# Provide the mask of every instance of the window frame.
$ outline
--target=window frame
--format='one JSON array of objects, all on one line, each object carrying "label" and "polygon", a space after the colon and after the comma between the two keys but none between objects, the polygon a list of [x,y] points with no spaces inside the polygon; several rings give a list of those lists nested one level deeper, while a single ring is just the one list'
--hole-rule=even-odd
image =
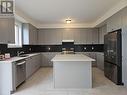
[{"label": "window frame", "polygon": [[[13,44],[9,43],[11,44],[8,44],[8,48],[22,48],[22,35],[23,37],[22,32],[22,23],[21,22],[16,20],[15,23],[14,27],[15,33],[15,43]],[[18,29],[17,31],[16,30],[16,26]],[[17,32],[18,32],[18,34],[16,33]],[[18,40],[18,41],[17,42],[17,40]]]}]

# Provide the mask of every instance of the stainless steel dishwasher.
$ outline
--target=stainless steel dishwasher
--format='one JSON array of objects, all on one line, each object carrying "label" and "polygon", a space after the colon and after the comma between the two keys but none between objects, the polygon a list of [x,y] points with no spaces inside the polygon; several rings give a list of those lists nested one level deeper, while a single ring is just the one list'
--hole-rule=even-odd
[{"label": "stainless steel dishwasher", "polygon": [[16,78],[15,83],[17,88],[21,83],[23,83],[25,81],[26,77],[26,60],[24,59],[22,60],[16,61],[15,66],[16,64],[16,69],[15,74],[16,72]]}]

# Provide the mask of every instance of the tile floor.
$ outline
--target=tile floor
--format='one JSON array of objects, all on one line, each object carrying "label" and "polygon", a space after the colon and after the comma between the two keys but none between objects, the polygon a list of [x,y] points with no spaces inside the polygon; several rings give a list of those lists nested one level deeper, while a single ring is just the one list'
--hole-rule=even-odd
[{"label": "tile floor", "polygon": [[127,88],[126,88],[122,86],[118,86],[111,82],[111,81],[104,77],[104,75],[102,71],[96,68],[93,68],[93,88],[91,89],[54,89],[53,86],[53,76],[52,72],[53,74],[52,68],[42,68],[40,69],[30,78],[22,85],[19,87],[17,91],[13,94],[11,95],[127,95]]}]

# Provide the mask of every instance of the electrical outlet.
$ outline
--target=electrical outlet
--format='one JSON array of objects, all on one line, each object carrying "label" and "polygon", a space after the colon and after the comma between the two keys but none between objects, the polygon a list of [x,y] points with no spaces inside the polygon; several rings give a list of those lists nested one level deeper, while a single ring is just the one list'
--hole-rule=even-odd
[{"label": "electrical outlet", "polygon": [[29,51],[31,51],[31,48],[29,48]]}]

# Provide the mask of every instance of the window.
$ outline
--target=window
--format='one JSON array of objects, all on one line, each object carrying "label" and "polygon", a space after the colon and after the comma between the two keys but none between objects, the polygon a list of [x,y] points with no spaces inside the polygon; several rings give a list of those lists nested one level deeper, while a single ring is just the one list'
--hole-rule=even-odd
[{"label": "window", "polygon": [[9,48],[22,47],[22,23],[17,21],[15,24],[15,43],[13,44],[8,44],[8,46]]}]

